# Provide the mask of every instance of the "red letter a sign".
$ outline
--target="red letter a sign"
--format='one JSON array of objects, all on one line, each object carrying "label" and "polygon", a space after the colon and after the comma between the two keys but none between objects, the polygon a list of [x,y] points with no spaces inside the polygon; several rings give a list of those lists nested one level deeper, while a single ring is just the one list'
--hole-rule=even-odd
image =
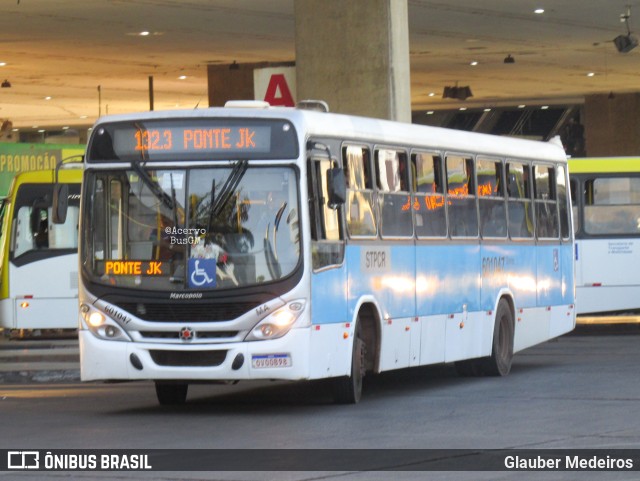
[{"label": "red letter a sign", "polygon": [[295,104],[285,77],[284,74],[273,74],[270,78],[265,95],[264,100],[268,102],[272,106],[284,106],[293,107]]}]

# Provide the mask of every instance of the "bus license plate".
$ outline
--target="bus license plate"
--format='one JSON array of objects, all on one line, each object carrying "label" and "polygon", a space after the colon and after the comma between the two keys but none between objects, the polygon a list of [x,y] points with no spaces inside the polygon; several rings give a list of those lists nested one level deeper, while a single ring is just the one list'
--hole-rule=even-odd
[{"label": "bus license plate", "polygon": [[289,354],[268,354],[264,355],[252,355],[252,366],[254,369],[269,368],[276,368],[291,367],[292,363],[291,358]]}]

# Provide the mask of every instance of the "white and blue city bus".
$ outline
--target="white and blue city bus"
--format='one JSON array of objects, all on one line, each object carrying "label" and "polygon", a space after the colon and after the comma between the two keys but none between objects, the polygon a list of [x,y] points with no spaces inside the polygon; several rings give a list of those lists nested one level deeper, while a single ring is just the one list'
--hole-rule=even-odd
[{"label": "white and blue city bus", "polygon": [[337,402],[355,403],[360,399],[364,374],[429,364],[454,362],[461,373],[471,375],[507,375],[515,352],[573,330],[575,324],[573,238],[566,157],[558,145],[293,108],[243,108],[231,107],[102,117],[93,128],[85,159],[80,228],[80,311],[79,328],[82,380],[153,380],[160,404],[185,403],[189,383],[267,379],[306,380],[330,378]]}]

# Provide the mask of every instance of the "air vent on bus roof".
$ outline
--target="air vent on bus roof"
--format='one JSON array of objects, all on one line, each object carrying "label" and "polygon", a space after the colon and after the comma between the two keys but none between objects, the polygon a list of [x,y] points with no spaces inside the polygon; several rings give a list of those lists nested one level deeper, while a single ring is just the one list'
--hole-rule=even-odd
[{"label": "air vent on bus roof", "polygon": [[225,108],[252,108],[256,109],[260,108],[265,109],[270,107],[269,103],[265,101],[255,100],[230,100],[225,103]]},{"label": "air vent on bus roof", "polygon": [[320,100],[312,100],[304,100],[300,101],[296,104],[296,108],[300,109],[317,111],[324,112],[329,112],[329,107],[327,102]]}]

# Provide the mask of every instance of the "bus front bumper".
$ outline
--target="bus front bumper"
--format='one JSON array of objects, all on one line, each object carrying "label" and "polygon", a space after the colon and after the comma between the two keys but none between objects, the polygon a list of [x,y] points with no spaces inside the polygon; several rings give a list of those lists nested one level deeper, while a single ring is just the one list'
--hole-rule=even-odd
[{"label": "bus front bumper", "polygon": [[227,343],[150,343],[101,340],[85,329],[78,332],[81,358],[81,380],[86,381],[98,380],[109,381],[141,380],[225,381],[271,379],[286,380],[300,380],[309,378],[309,358],[310,328],[291,329],[291,331],[279,339],[262,341]]}]

